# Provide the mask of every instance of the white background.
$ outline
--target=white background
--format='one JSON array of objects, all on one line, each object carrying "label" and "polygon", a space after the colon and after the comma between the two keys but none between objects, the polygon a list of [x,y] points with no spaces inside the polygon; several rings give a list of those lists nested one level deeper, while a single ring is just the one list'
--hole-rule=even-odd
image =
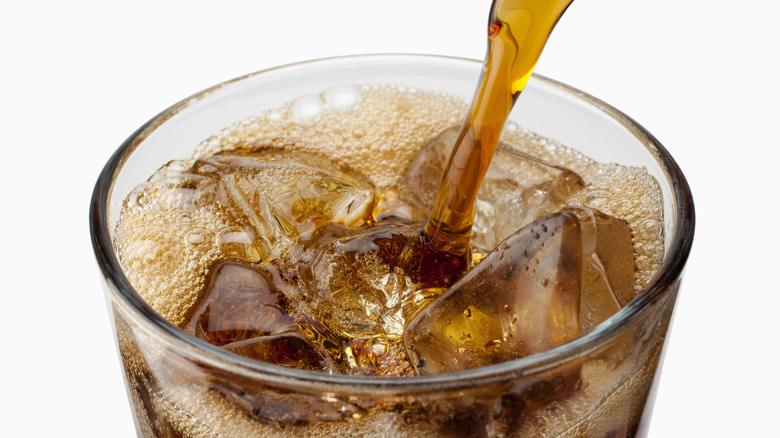
[{"label": "white background", "polygon": [[[1,436],[135,436],[89,236],[87,214],[92,187],[105,161],[128,135],[163,108],[210,85],[260,69],[311,58],[373,52],[411,52],[483,58],[489,0],[299,1],[90,2],[76,0],[55,2],[4,2],[0,8],[0,105],[3,251],[0,320],[2,339]],[[778,308],[778,257],[776,169],[778,154],[778,54],[780,4],[772,1],[680,0],[576,0],[561,20],[535,71],[582,89],[623,110],[650,130],[670,150],[689,179],[696,203],[697,232],[675,318],[650,431],[652,437],[701,436],[766,436],[776,432],[778,380],[776,359]]]}]

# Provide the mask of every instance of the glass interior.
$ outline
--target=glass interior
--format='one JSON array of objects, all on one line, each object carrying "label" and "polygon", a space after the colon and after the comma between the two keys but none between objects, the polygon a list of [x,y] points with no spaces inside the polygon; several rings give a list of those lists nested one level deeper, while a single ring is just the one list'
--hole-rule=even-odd
[{"label": "glass interior", "polygon": [[655,301],[662,298],[668,286],[680,276],[691,245],[693,230],[693,204],[686,181],[665,149],[639,125],[612,107],[575,89],[541,76],[532,77],[510,116],[511,120],[537,133],[578,150],[598,161],[646,167],[661,185],[664,199],[665,233],[665,261],[660,271],[640,296],[596,329],[569,343],[543,353],[492,366],[449,374],[394,379],[313,373],[261,363],[233,354],[189,336],[157,315],[135,292],[122,272],[112,247],[112,235],[124,200],[130,191],[171,159],[189,157],[200,142],[229,125],[265,110],[277,107],[301,95],[316,94],[335,84],[392,84],[448,93],[470,99],[480,74],[481,63],[473,60],[417,55],[370,55],[305,62],[248,75],[216,86],[186,99],[163,112],[137,131],[123,144],[103,170],[94,192],[90,217],[94,248],[103,273],[118,303],[141,325],[156,333],[174,348],[183,350],[209,363],[249,375],[270,375],[301,385],[344,385],[382,391],[409,390],[413,388],[477,385],[509,373],[524,373],[550,366],[563,359],[596,348]]}]

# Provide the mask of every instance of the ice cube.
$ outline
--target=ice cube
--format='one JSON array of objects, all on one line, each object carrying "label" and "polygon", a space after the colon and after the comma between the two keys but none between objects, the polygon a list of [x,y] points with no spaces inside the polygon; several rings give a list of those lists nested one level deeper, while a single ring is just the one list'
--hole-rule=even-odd
[{"label": "ice cube", "polygon": [[335,372],[337,369],[332,359],[322,347],[318,347],[303,335],[296,333],[287,333],[279,335],[256,337],[223,345],[223,349],[257,360],[278,365],[312,371],[318,371]]},{"label": "ice cube", "polygon": [[419,240],[419,229],[391,224],[386,224],[366,230],[343,230],[335,235],[330,234],[316,238],[310,245],[305,245],[300,253],[288,253],[286,265],[295,267],[298,283],[309,306],[315,313],[318,320],[322,321],[341,336],[347,339],[380,335],[400,336],[403,329],[402,302],[412,288],[412,281],[406,274],[403,265],[410,246]]},{"label": "ice cube", "polygon": [[505,240],[473,269],[428,307],[417,314],[404,330],[404,342],[409,356],[418,373],[427,374],[455,371],[493,364],[543,351],[575,338],[578,334],[580,275],[582,263],[582,239],[579,222],[576,215],[570,211],[550,215],[527,225]]},{"label": "ice cube", "polygon": [[[500,141],[478,195],[476,213],[472,230],[472,244],[484,249],[491,249],[504,239],[526,224],[560,209],[567,198],[584,186],[582,178],[571,170],[551,164],[522,152]],[[413,217],[426,216],[433,206],[438,186],[450,153],[458,137],[459,127],[450,127],[432,140],[414,157],[406,171],[405,178],[410,205],[416,206]]]},{"label": "ice cube", "polygon": [[631,230],[626,222],[590,208],[568,208],[563,211],[573,212],[578,217],[582,231],[582,250],[583,254],[582,275],[582,289],[580,301],[580,332],[585,333],[614,314],[634,297],[634,262]]},{"label": "ice cube", "polygon": [[277,289],[268,273],[238,263],[226,262],[215,268],[211,276],[203,299],[199,307],[194,313],[187,328],[190,333],[215,345],[220,346],[260,336],[275,335],[293,331],[298,328],[293,317],[288,313],[289,305],[285,296]]},{"label": "ice cube", "polygon": [[329,325],[338,335],[348,339],[380,335],[399,339],[408,317],[416,312],[423,303],[430,302],[432,293],[439,293],[459,278],[466,269],[466,255],[456,256],[444,253],[435,253],[423,243],[422,224],[400,224],[391,222],[377,225],[368,229],[351,230],[326,227],[311,240],[291,248],[285,255],[284,264],[294,270],[298,286],[317,319]]},{"label": "ice cube", "polygon": [[253,257],[256,252],[265,260],[270,255],[277,255],[298,238],[304,238],[326,223],[343,224],[352,227],[360,226],[370,218],[374,200],[373,186],[367,180],[344,171],[336,164],[321,156],[297,152],[293,155],[282,149],[267,148],[248,151],[237,151],[227,152],[198,160],[193,167],[195,173],[210,177],[219,182],[222,196],[219,201],[224,205],[231,206],[236,216],[249,224],[254,231],[255,248],[250,251]]}]

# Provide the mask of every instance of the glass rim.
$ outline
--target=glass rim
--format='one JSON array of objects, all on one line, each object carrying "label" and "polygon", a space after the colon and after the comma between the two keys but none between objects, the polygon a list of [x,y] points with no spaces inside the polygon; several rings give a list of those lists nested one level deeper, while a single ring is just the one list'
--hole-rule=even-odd
[{"label": "glass rim", "polygon": [[675,212],[676,228],[661,266],[648,284],[624,307],[602,324],[571,341],[543,352],[493,365],[450,373],[403,377],[374,377],[306,371],[257,361],[228,351],[193,336],[166,320],[149,306],[134,289],[121,268],[112,243],[108,226],[108,203],[112,190],[114,177],[127,158],[146,136],[182,108],[196,102],[201,98],[233,83],[283,69],[357,59],[375,60],[451,62],[481,66],[482,61],[472,59],[437,55],[392,53],[356,55],[322,58],[293,63],[262,70],[217,84],[182,100],[156,115],[128,137],[114,153],[103,168],[95,185],[91,200],[89,217],[92,245],[101,271],[113,295],[138,318],[145,320],[166,343],[195,357],[204,363],[255,379],[314,390],[335,391],[342,389],[373,394],[402,392],[406,394],[434,389],[462,388],[475,387],[503,380],[508,376],[519,376],[536,373],[552,367],[561,362],[595,349],[623,327],[637,319],[657,301],[667,296],[671,286],[681,275],[692,246],[695,222],[693,200],[688,183],[678,165],[666,149],[651,133],[630,117],[606,103],[575,88],[538,74],[533,75],[531,81],[555,88],[601,112],[627,129],[646,147],[658,152],[658,160],[671,183],[672,193],[678,204]]}]

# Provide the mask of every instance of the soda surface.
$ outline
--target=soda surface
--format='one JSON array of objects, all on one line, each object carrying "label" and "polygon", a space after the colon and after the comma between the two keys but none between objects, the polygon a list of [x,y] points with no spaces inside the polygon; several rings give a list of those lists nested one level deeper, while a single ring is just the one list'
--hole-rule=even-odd
[{"label": "soda surface", "polygon": [[502,362],[551,348],[587,332],[626,304],[651,278],[663,257],[662,205],[657,183],[644,169],[597,163],[577,152],[509,123],[478,194],[468,258],[430,252],[424,241],[424,226],[457,129],[451,127],[464,118],[467,106],[460,98],[401,87],[373,84],[336,86],[231,126],[201,144],[192,158],[170,162],[132,192],[126,201],[115,234],[115,246],[128,278],[144,299],[165,318],[198,337],[233,352],[262,361],[305,370],[375,376],[404,376],[455,371]]}]

